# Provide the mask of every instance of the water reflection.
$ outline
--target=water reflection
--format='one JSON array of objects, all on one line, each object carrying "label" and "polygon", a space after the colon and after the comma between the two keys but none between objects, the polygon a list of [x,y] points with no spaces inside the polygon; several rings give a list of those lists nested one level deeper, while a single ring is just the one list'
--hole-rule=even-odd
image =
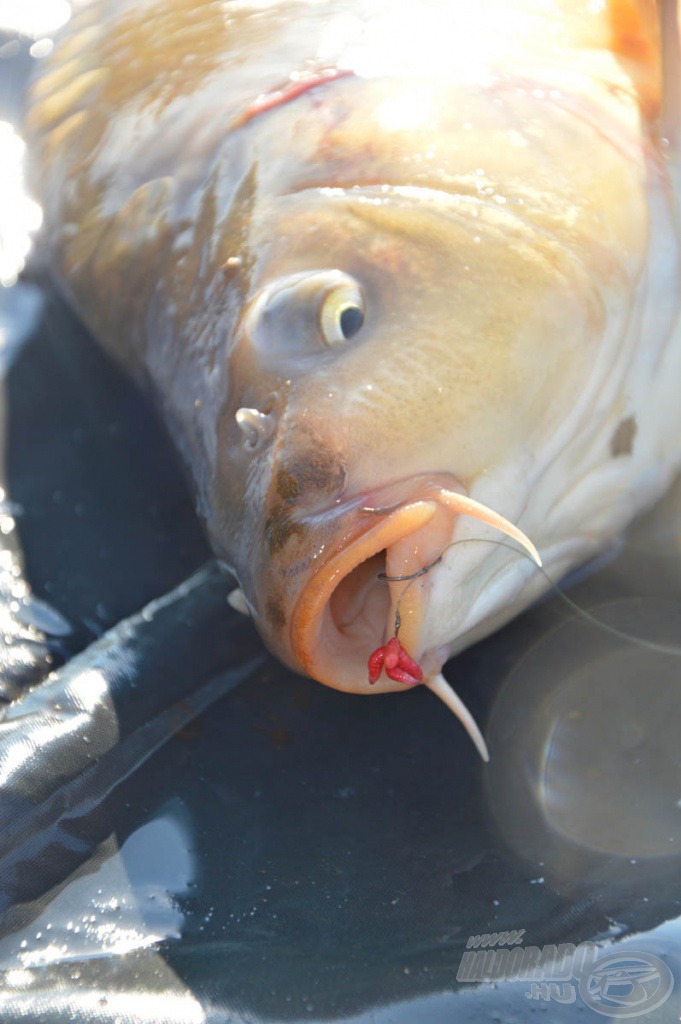
[{"label": "water reflection", "polygon": [[[665,653],[627,641],[579,618],[566,622],[540,641],[514,669],[495,701],[488,730],[492,759],[487,781],[490,809],[504,837],[521,856],[544,864],[545,874],[560,886],[577,885],[587,869],[607,857],[609,885],[626,881],[635,865],[640,871],[681,855],[681,758],[678,745],[678,722],[681,715],[681,690],[678,684],[681,654]],[[604,624],[653,644],[676,646],[681,635],[681,601],[648,597],[614,600],[592,610]]]},{"label": "water reflection", "polygon": [[26,912],[26,923],[0,939],[0,968],[14,971],[108,955],[119,955],[154,945],[164,938],[179,938],[183,917],[177,898],[186,893],[195,872],[184,812],[176,801],[130,835],[119,851],[114,836],[105,841],[85,871],[76,873],[36,917]]},{"label": "water reflection", "polygon": [[161,939],[179,937],[183,919],[180,901],[196,874],[184,809],[177,801],[171,801],[159,814],[133,832],[120,848],[114,835],[105,840],[91,861],[62,887],[58,887],[36,917],[28,905],[12,933],[0,939],[0,1012],[3,1022],[33,1020],[60,1019],[65,1006],[70,1019],[128,1022],[134,1024],[162,1021],[171,1024],[203,1024],[207,1019],[200,1005],[154,948]]}]

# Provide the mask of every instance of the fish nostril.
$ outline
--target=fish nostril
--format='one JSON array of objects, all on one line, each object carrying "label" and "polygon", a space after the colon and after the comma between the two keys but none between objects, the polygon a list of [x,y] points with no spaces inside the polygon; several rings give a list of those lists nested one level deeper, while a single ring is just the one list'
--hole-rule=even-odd
[{"label": "fish nostril", "polygon": [[274,415],[280,402],[280,395],[276,392],[269,393],[269,395],[261,411],[263,415],[270,417]]},{"label": "fish nostril", "polygon": [[270,413],[265,413],[253,408],[239,408],[235,415],[236,422],[242,434],[245,446],[253,450],[268,441],[274,432],[274,416]]}]

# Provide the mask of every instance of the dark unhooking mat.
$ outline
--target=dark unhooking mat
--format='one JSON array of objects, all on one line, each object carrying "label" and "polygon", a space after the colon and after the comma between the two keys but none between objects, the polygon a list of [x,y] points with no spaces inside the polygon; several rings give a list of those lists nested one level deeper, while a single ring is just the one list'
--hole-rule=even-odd
[{"label": "dark unhooking mat", "polygon": [[[0,697],[0,1020],[44,1022],[412,1021],[520,1021],[541,1012],[550,1021],[637,1017],[654,1022],[678,1020],[681,1003],[679,944],[681,778],[678,737],[681,705],[681,554],[679,489],[631,531],[624,546],[568,590],[571,599],[599,619],[595,626],[556,594],[449,666],[448,672],[488,736],[493,761],[485,769],[458,724],[427,691],[369,699],[338,694],[289,673],[266,654],[254,632],[225,602],[231,583],[210,558],[174,455],[145,399],[109,365],[59,299],[35,279],[0,294],[3,502],[0,508]],[[467,947],[510,943],[527,947],[596,941],[620,976],[602,970],[584,982],[548,969],[535,981],[477,977],[459,970]]]}]

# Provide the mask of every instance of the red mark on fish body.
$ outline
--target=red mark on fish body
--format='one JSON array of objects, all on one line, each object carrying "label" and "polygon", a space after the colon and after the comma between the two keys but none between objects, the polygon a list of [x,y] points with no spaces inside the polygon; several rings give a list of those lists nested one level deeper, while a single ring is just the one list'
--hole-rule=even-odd
[{"label": "red mark on fish body", "polygon": [[260,96],[253,102],[235,122],[235,127],[241,127],[258,115],[276,108],[296,98],[311,89],[345,77],[354,76],[354,71],[330,67],[301,73],[282,86]]},{"label": "red mark on fish body", "polygon": [[421,682],[423,678],[423,672],[416,662],[410,657],[395,635],[387,643],[372,653],[368,661],[369,681],[370,685],[376,683],[383,668],[390,679],[406,684],[416,684]]}]

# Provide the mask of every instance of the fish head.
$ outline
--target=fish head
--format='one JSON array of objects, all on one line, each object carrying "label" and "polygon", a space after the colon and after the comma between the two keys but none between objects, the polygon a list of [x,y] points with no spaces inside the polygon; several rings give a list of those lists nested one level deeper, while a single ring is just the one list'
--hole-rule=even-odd
[{"label": "fish head", "polygon": [[[234,568],[257,625],[269,646],[289,665],[331,687],[364,694],[405,688],[384,671],[375,683],[368,682],[368,657],[395,634],[427,675],[436,674],[464,628],[468,606],[479,594],[494,547],[481,544],[464,558],[456,542],[465,519],[476,526],[522,519],[537,459],[544,456],[579,398],[604,326],[603,304],[579,260],[556,240],[529,226],[522,218],[475,199],[431,189],[372,185],[353,188],[314,188],[276,197],[264,205],[252,231],[248,298],[239,317],[229,359],[229,394],[218,419],[219,454],[207,520],[215,545]],[[533,570],[531,561],[506,548],[505,555],[521,581]],[[475,504],[478,494],[499,516],[495,523]],[[488,618],[499,608],[489,599]]]}]

